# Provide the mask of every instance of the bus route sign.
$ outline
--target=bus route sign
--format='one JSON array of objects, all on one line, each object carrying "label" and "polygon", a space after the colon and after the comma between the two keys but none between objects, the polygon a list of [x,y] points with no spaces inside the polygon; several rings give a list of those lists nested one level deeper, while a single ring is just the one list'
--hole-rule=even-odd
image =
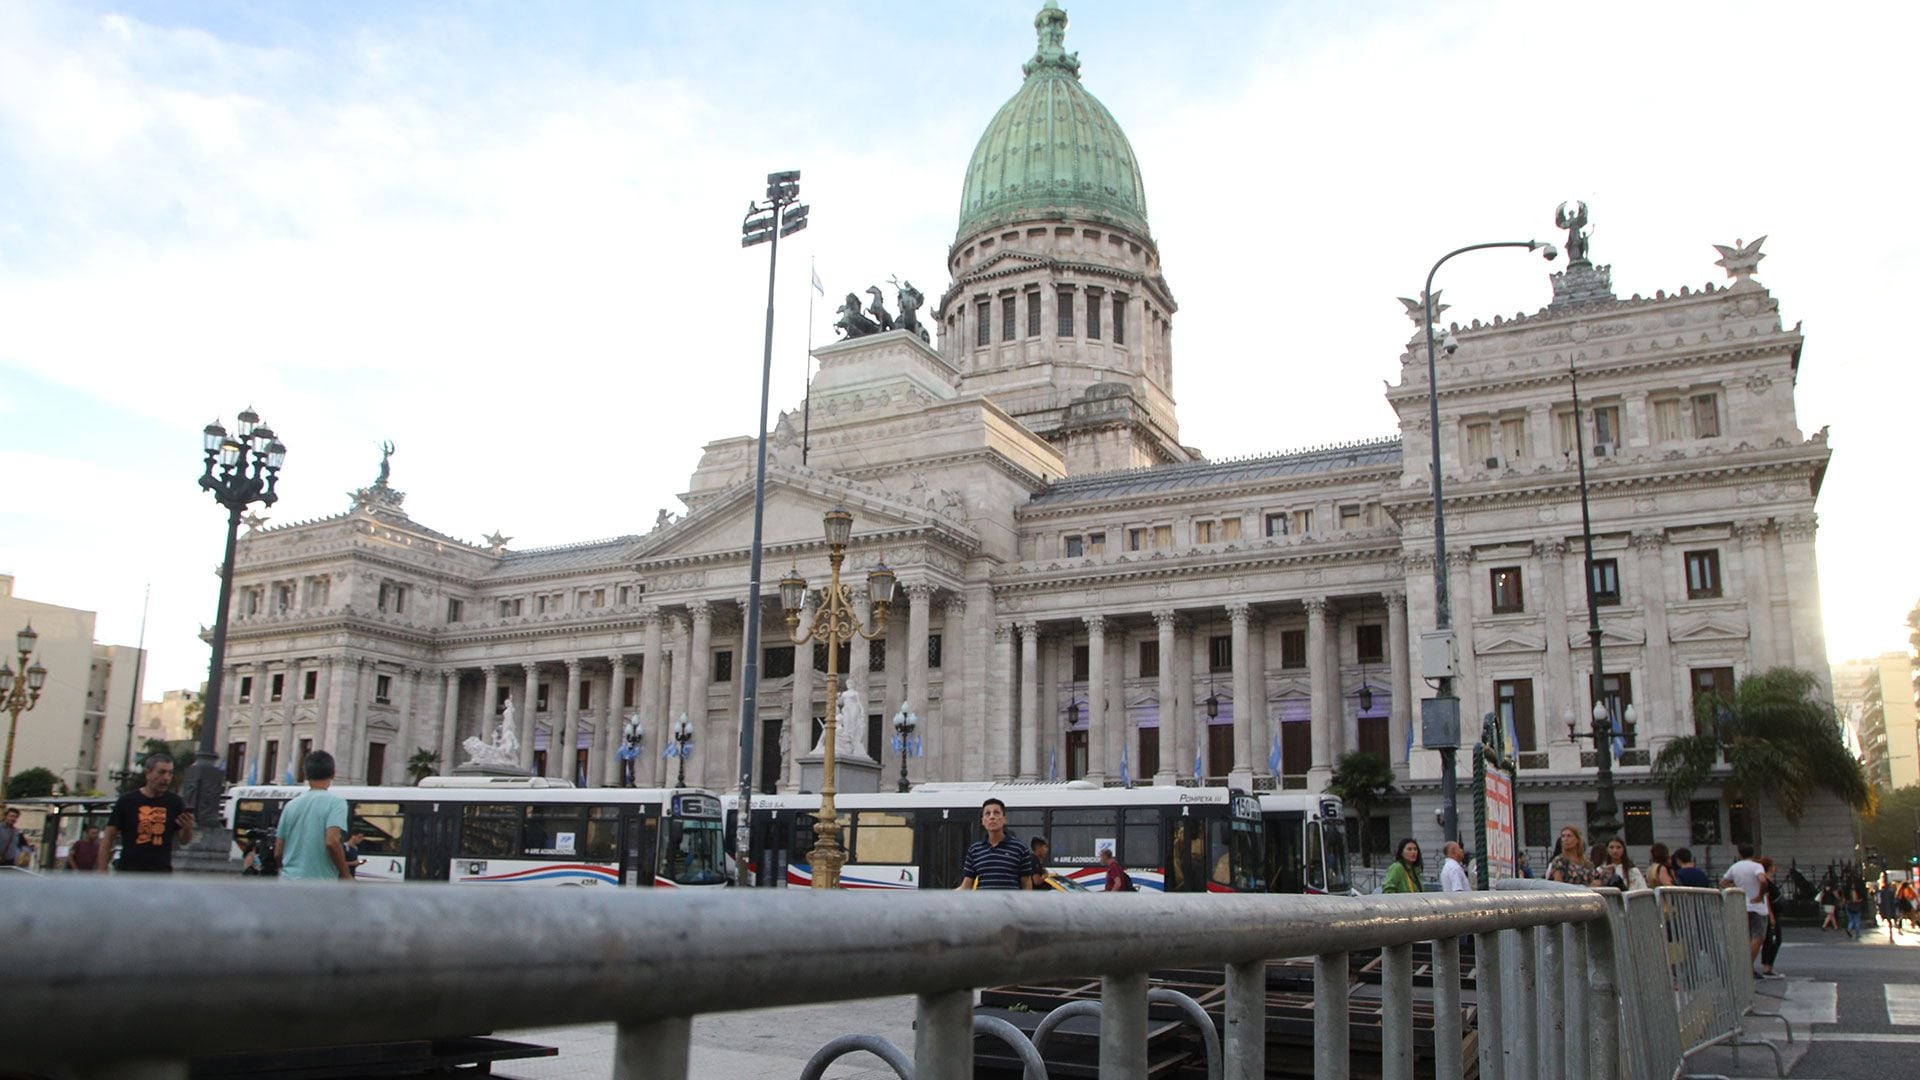
[{"label": "bus route sign", "polygon": [[1515,876],[1515,836],[1512,780],[1509,773],[1489,766],[1485,773],[1486,828],[1485,853],[1490,880]]}]

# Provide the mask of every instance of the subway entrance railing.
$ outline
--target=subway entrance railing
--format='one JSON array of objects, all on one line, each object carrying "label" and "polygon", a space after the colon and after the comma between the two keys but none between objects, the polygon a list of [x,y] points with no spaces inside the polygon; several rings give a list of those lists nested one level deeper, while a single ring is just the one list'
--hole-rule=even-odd
[{"label": "subway entrance railing", "polygon": [[[122,1077],[185,1077],[187,1058],[610,1021],[617,1024],[614,1077],[685,1077],[693,1017],[707,1013],[909,994],[919,1000],[911,1074],[918,1080],[972,1077],[975,988],[1076,972],[1101,978],[1099,1075],[1117,1080],[1145,1077],[1150,970],[1178,965],[1224,964],[1227,990],[1222,1075],[1237,1080],[1264,1076],[1265,960],[1314,956],[1316,1016],[1346,1017],[1349,953],[1380,950],[1383,960],[1383,1075],[1411,1078],[1413,1063],[1413,943],[1433,942],[1437,1076],[1462,1076],[1459,935],[1476,935],[1482,1077],[1652,1075],[1621,1059],[1621,988],[1615,983],[1619,895],[1585,890],[1373,897],[1109,895],[1062,900],[1033,894],[820,894],[783,890],[710,891],[454,889],[438,886],[343,886],[241,881],[135,879],[45,880],[0,888],[0,925],[7,925],[5,1010],[0,1010],[0,1067]],[[1315,1076],[1348,1077],[1348,1028],[1323,1021],[1314,1041]]]}]

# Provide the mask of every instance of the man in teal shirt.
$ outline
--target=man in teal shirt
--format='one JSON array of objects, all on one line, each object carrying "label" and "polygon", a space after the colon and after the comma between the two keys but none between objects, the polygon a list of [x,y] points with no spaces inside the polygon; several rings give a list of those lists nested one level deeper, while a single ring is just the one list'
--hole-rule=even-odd
[{"label": "man in teal shirt", "polygon": [[305,758],[305,773],[310,789],[288,802],[281,812],[276,841],[276,853],[281,865],[280,878],[299,880],[354,880],[346,858],[343,840],[350,822],[347,801],[329,791],[336,771],[335,760],[329,752],[315,750]]}]

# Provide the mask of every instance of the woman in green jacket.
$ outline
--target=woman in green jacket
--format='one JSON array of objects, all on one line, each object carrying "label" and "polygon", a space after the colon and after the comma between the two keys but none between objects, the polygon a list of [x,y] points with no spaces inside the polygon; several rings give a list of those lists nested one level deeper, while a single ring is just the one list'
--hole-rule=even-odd
[{"label": "woman in green jacket", "polygon": [[1385,894],[1408,893],[1422,892],[1421,866],[1422,860],[1420,845],[1413,838],[1402,839],[1398,846],[1395,860],[1388,869],[1382,889]]}]

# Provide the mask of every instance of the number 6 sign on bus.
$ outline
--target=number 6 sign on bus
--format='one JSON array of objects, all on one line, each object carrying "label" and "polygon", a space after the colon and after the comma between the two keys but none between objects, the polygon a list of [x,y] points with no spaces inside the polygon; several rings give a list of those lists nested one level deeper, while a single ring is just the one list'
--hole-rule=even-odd
[{"label": "number 6 sign on bus", "polygon": [[1515,840],[1512,781],[1508,773],[1488,766],[1485,773],[1486,830],[1485,851],[1490,880],[1515,876]]}]

